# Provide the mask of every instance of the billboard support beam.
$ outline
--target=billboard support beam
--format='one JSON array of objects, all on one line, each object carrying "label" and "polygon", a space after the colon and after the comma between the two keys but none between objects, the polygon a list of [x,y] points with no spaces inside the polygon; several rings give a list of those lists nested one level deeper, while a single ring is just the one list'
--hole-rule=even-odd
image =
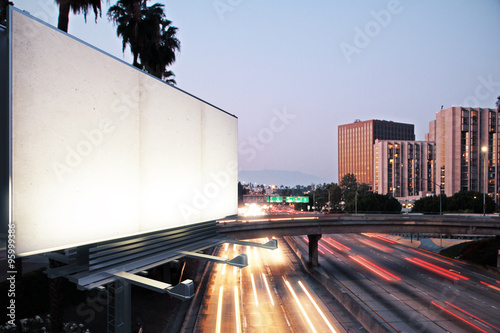
[{"label": "billboard support beam", "polygon": [[246,254],[241,254],[237,256],[232,259],[231,260],[215,256],[208,255],[200,253],[194,252],[184,251],[180,251],[178,252],[184,255],[184,256],[199,259],[211,261],[222,264],[227,264],[241,268],[246,267],[248,264],[248,259]]},{"label": "billboard support beam", "polygon": [[272,239],[268,242],[264,244],[253,242],[245,241],[241,241],[229,238],[223,241],[227,242],[226,243],[242,245],[249,246],[258,247],[270,250],[273,250],[278,249],[278,243],[276,239]]},{"label": "billboard support beam", "polygon": [[119,272],[117,273],[113,274],[121,279],[125,279],[130,283],[162,294],[167,293],[176,298],[183,300],[191,299],[194,295],[194,288],[193,281],[189,279],[182,281],[179,285],[173,286],[170,284],[137,275],[125,272]]}]

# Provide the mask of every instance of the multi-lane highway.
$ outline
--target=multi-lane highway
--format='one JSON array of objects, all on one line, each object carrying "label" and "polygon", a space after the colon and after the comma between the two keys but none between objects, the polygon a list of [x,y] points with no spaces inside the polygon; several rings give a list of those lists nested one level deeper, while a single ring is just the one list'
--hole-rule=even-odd
[{"label": "multi-lane highway", "polygon": [[[427,251],[400,244],[388,236],[376,234],[343,234],[339,235],[324,235],[319,242],[320,265],[336,282],[349,290],[355,299],[373,311],[373,316],[395,332],[500,332],[500,275],[480,268]],[[238,245],[224,245],[219,250],[219,256],[233,257],[241,253],[247,253],[250,265],[242,269],[224,265],[214,265],[198,316],[195,332],[361,332],[366,331],[326,290],[304,272],[296,257],[284,241],[279,238],[280,248],[274,251]],[[307,236],[294,237],[299,248],[307,249]]]},{"label": "multi-lane highway", "polygon": [[301,268],[296,258],[284,242],[280,238],[278,250],[268,250],[238,245],[223,245],[217,255],[231,258],[241,253],[247,253],[249,260],[249,266],[241,269],[225,265],[215,265],[209,280],[209,285],[203,299],[198,315],[195,332],[345,332],[362,332],[362,326],[320,285],[309,277]]},{"label": "multi-lane highway", "polygon": [[[380,320],[384,321],[397,332],[500,332],[500,276],[456,260],[449,259],[427,251],[408,247],[398,243],[386,236],[374,234],[346,234],[342,235],[324,235],[319,243],[320,257],[320,265],[353,293],[358,300],[369,306]],[[307,237],[295,237],[296,241],[306,249]]]}]

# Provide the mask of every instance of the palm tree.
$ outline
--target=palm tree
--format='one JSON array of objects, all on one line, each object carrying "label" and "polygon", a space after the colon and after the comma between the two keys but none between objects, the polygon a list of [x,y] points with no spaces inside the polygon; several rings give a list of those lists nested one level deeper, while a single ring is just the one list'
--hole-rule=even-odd
[{"label": "palm tree", "polygon": [[[144,45],[144,47],[141,58],[145,70],[151,74],[161,79],[166,79],[166,81],[175,84],[175,80],[166,78],[173,76],[175,76],[172,71],[167,71],[164,69],[175,62],[176,56],[175,52],[180,49],[180,41],[175,37],[177,28],[170,25],[172,22],[163,18],[159,21],[159,30],[148,43]],[[151,23],[148,27],[155,28],[155,23]]]},{"label": "palm tree", "polygon": [[109,8],[107,15],[109,20],[113,21],[114,24],[117,25],[117,33],[118,37],[122,37],[122,50],[124,53],[127,44],[130,46],[133,57],[133,65],[139,68],[142,68],[138,61],[140,52],[140,42],[141,44],[139,29],[140,23],[142,20],[144,6],[146,8],[146,1],[136,0],[119,0],[115,5]]},{"label": "palm tree", "polygon": [[59,5],[59,9],[58,28],[66,33],[68,31],[69,17],[70,9],[74,14],[78,14],[82,11],[86,22],[87,15],[90,9],[92,8],[95,14],[96,22],[97,20],[97,16],[101,17],[101,0],[54,0]]},{"label": "palm tree", "polygon": [[123,52],[128,44],[133,55],[133,65],[171,84],[175,84],[174,75],[172,71],[165,69],[174,62],[176,57],[175,53],[180,49],[180,42],[175,35],[178,28],[171,26],[172,22],[166,19],[163,8],[165,5],[157,3],[151,6],[147,6],[147,0],[119,0],[116,4],[110,8],[107,15],[117,26],[117,35],[123,39]]}]

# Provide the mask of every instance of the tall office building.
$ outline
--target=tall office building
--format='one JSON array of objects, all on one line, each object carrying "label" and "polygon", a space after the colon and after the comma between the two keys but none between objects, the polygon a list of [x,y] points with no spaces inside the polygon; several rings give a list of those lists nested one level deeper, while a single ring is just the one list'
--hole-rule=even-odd
[{"label": "tall office building", "polygon": [[374,174],[373,191],[382,194],[390,194],[395,197],[404,197],[408,199],[416,199],[424,196],[428,194],[433,194],[434,188],[435,142],[422,141],[405,141],[383,140],[376,140],[374,146]]},{"label": "tall office building", "polygon": [[436,158],[435,193],[439,193],[439,189],[448,196],[460,191],[466,191],[470,190],[482,192],[486,191],[498,204],[500,177],[500,173],[498,168],[500,141],[500,122],[498,109],[486,108],[452,107],[436,113],[436,120],[429,122],[429,132],[426,136],[426,141],[434,141],[436,145]]},{"label": "tall office building", "polygon": [[381,120],[373,120],[363,121],[357,120],[353,123],[338,126],[338,162],[339,182],[345,174],[351,173],[356,175],[357,183],[365,183],[371,186],[373,185],[374,169],[374,144],[376,139],[383,140],[415,140],[414,125]]}]

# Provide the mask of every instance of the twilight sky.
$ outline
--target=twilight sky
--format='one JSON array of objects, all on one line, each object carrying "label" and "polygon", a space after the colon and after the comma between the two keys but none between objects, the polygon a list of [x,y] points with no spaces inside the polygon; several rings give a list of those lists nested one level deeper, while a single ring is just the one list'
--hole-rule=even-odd
[{"label": "twilight sky", "polygon": [[[480,107],[495,107],[496,98],[500,95],[500,1],[496,0],[369,0],[275,1],[253,0],[155,1],[165,4],[166,15],[177,28],[182,50],[172,68],[178,87],[237,116],[239,120],[239,170],[258,170],[267,169],[299,171],[320,177],[328,181],[338,181],[337,148],[337,126],[356,120],[381,119],[414,124],[417,140],[423,140],[429,124],[443,104],[445,109],[453,105]],[[116,35],[116,28],[106,19],[108,5],[104,2],[103,16],[95,23],[93,13],[84,21],[83,15],[70,17],[69,33],[129,63],[131,59],[129,48],[123,54],[121,40]],[[53,0],[13,0],[16,6],[53,25],[57,25],[58,9]]]}]

